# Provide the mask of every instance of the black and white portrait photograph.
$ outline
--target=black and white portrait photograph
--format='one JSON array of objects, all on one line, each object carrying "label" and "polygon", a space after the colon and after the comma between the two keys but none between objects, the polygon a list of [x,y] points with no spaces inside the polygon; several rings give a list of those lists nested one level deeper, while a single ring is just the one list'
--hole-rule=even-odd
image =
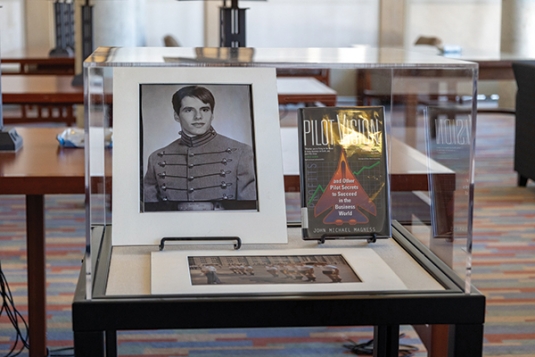
[{"label": "black and white portrait photograph", "polygon": [[[135,66],[113,68],[113,127],[112,190],[114,209],[110,212],[113,225],[112,240],[114,245],[158,244],[163,237],[188,237],[237,236],[245,243],[271,244],[288,242],[285,199],[276,73],[274,68],[228,68]],[[103,152],[92,152],[91,161],[100,160]],[[92,139],[101,134],[100,128],[92,128]]]},{"label": "black and white portrait photograph", "polygon": [[172,211],[256,210],[258,205],[255,152],[254,147],[252,97],[250,84],[150,84],[140,84],[140,153],[142,173],[140,178],[141,212]]}]

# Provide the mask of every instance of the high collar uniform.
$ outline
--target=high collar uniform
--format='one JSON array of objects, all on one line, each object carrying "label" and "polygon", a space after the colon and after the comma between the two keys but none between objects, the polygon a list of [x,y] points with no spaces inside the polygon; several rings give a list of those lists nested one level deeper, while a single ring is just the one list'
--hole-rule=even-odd
[{"label": "high collar uniform", "polygon": [[181,201],[194,202],[213,202],[231,200],[256,200],[256,188],[253,151],[250,146],[219,134],[212,128],[208,132],[201,136],[191,138],[181,133],[181,137],[170,144],[154,152],[149,156],[147,169],[143,182],[144,203]]}]

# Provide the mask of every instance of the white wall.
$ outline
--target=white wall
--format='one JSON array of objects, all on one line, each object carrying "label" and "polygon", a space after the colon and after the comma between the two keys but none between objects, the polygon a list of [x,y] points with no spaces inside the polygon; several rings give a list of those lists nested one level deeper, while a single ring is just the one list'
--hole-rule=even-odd
[{"label": "white wall", "polygon": [[[249,1],[239,1],[240,8],[247,8],[246,15],[246,46],[251,47],[346,47],[355,44],[365,44],[376,45],[378,37],[378,18],[379,0],[283,0]],[[218,1],[204,1],[204,19],[205,23],[204,40],[202,45],[210,47],[219,46],[219,9],[223,3]],[[180,2],[182,6],[188,2]]]},{"label": "white wall", "polygon": [[171,35],[175,37],[182,47],[200,47],[204,46],[204,24],[203,1],[152,0],[147,0],[145,4],[146,44],[146,45],[152,47],[164,46],[163,39],[164,35]]},{"label": "white wall", "polygon": [[0,47],[2,53],[18,49],[25,46],[25,31],[24,27],[25,23],[24,16],[25,16],[24,9],[24,0],[0,0],[0,38],[1,36]]},{"label": "white wall", "polygon": [[38,48],[51,49],[55,47],[56,41],[54,28],[55,24],[54,13],[54,6],[52,1],[47,1],[25,0],[24,2],[26,14],[25,29],[25,46],[33,48]]},{"label": "white wall", "polygon": [[[376,46],[378,42],[379,20],[379,0],[268,0],[266,1],[240,1],[239,6],[247,9],[246,14],[246,46],[251,47],[273,47],[277,48],[298,47],[349,47],[354,44],[365,44]],[[219,11],[220,3],[207,1],[206,6],[206,46],[219,46]],[[355,84],[354,71],[332,71],[330,84],[341,95],[353,95]]]},{"label": "white wall", "polygon": [[101,46],[142,46],[146,43],[145,38],[146,34],[145,29],[145,20],[144,16],[145,10],[145,0],[92,0],[93,10],[93,44],[95,48]]},{"label": "white wall", "polygon": [[[354,44],[378,45],[378,32],[379,0],[269,0],[267,1],[239,1],[239,7],[248,9],[246,13],[246,46],[251,47],[348,47]],[[222,2],[216,1],[194,2],[170,0],[151,0],[147,5],[147,17],[158,18],[158,23],[147,21],[147,36],[147,46],[161,45],[161,38],[168,33],[174,34],[183,46],[202,46],[215,47],[219,46],[219,12]],[[354,91],[355,80],[353,71],[349,74],[333,72],[331,76],[331,84],[341,95],[351,95]],[[160,21],[161,17],[165,18],[171,14],[172,20]],[[181,14],[185,14],[186,22],[179,21]],[[173,30],[162,31],[162,24]],[[197,27],[203,25],[203,19],[205,25],[204,29]],[[203,7],[195,6],[202,3]]]},{"label": "white wall", "polygon": [[501,47],[502,51],[522,55],[529,58],[533,58],[535,54],[535,0],[518,0],[516,1],[504,1],[503,5],[501,23],[502,21],[501,42]]},{"label": "white wall", "polygon": [[[342,47],[354,44],[377,44],[378,34],[379,0],[286,0],[246,1],[242,0],[239,5],[247,9],[247,45],[251,47]],[[410,47],[419,35],[438,36],[447,44],[456,44],[465,48],[499,50],[501,13],[501,0],[406,0],[405,45]],[[163,37],[167,34],[173,34],[183,46],[191,47],[204,46],[218,46],[219,31],[218,26],[220,1],[144,0],[142,15],[139,21],[144,27],[144,41],[147,46],[161,46]],[[28,29],[28,45],[49,41],[52,33],[41,29],[53,27],[53,19],[44,4],[49,8],[52,1],[38,0],[0,0],[4,6],[2,43],[6,49],[15,46],[25,47],[24,30],[24,1],[27,8],[26,18],[32,19]],[[125,7],[129,6],[129,1],[122,0]],[[97,4],[102,0],[92,0]]]},{"label": "white wall", "polygon": [[[406,0],[406,12],[405,47],[410,49],[419,36],[435,36],[441,39],[444,45],[460,46],[464,55],[469,56],[470,52],[497,54],[500,49],[501,25],[501,14],[502,0]],[[509,96],[509,91],[503,91],[500,87],[500,81],[483,81],[478,84],[478,93],[488,95],[498,93],[502,97]],[[503,106],[511,106],[510,102]]]},{"label": "white wall", "polygon": [[379,0],[306,0],[270,0],[260,1],[242,2],[240,6],[248,8],[247,13],[247,35],[246,42],[248,47],[348,47],[354,44],[362,44],[377,45],[378,37]]},{"label": "white wall", "polygon": [[[346,47],[355,44],[378,45],[380,25],[379,21],[380,5],[387,6],[390,0],[281,0],[251,1],[241,0],[240,6],[247,9],[247,33],[246,44],[250,47]],[[499,51],[500,42],[501,0],[404,0],[405,14],[405,28],[399,30],[404,36],[404,45],[409,48],[420,35],[440,37],[445,44],[458,45],[465,49]],[[128,26],[136,26],[142,30],[132,43],[106,43],[106,45],[132,45],[163,46],[162,38],[168,34],[173,35],[185,47],[219,46],[219,11],[222,1],[133,0],[90,0],[96,7],[117,3],[111,8],[128,21]],[[2,28],[6,29],[2,35],[2,52],[17,46],[32,46],[38,43],[53,48],[53,19],[46,7],[51,7],[52,0],[0,0],[10,14],[3,14]],[[343,74],[333,73],[333,85],[342,95],[353,90],[354,81]],[[113,33],[102,25],[117,25],[109,11],[98,17],[108,15],[97,31],[104,35]],[[24,18],[31,19],[27,28],[27,42],[25,36]],[[79,7],[84,0],[75,0]],[[127,38],[132,32],[124,31]],[[24,4],[27,12],[24,17]],[[96,41],[95,45],[103,45]]]},{"label": "white wall", "polygon": [[501,0],[406,0],[406,15],[405,46],[410,47],[419,36],[435,36],[441,38],[444,45],[458,45],[464,49],[490,51],[498,52],[500,46]]}]

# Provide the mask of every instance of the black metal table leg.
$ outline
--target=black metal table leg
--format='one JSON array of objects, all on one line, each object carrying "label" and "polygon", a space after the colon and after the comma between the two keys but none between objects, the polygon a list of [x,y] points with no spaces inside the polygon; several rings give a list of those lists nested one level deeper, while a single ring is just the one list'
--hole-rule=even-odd
[{"label": "black metal table leg", "polygon": [[104,335],[103,331],[97,331],[95,332],[74,332],[74,353],[76,357],[106,357],[104,346]]},{"label": "black metal table leg", "polygon": [[117,334],[115,330],[107,330],[106,333],[106,357],[117,357]]},{"label": "black metal table leg", "polygon": [[460,324],[453,327],[454,340],[453,355],[456,357],[481,357],[483,354],[483,343],[484,333],[483,324],[470,324],[468,325]]},{"label": "black metal table leg", "polygon": [[398,357],[399,349],[399,325],[383,325],[379,326],[374,326],[374,336],[373,357]]}]

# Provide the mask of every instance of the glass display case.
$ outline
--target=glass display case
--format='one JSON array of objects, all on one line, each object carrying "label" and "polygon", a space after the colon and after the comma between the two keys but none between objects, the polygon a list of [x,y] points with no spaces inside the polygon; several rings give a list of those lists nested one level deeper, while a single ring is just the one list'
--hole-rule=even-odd
[{"label": "glass display case", "polygon": [[[472,237],[473,162],[477,64],[393,49],[351,48],[268,49],[264,48],[98,48],[84,63],[87,145],[86,151],[88,208],[87,233],[87,262],[86,266],[87,298],[92,299],[116,296],[151,296],[146,258],[152,250],[158,250],[158,244],[126,239],[116,243],[112,237],[114,210],[124,211],[123,198],[113,198],[112,171],[119,160],[138,170],[139,158],[117,153],[116,146],[123,136],[114,125],[117,116],[131,115],[120,128],[135,128],[128,132],[135,136],[140,130],[141,103],[137,92],[146,79],[133,82],[134,92],[117,91],[118,69],[127,69],[126,77],[150,69],[192,71],[196,69],[276,68],[278,104],[270,99],[269,106],[277,106],[280,112],[301,106],[320,105],[351,107],[377,105],[384,107],[391,215],[394,228],[393,235],[404,234],[414,238],[414,244],[424,246],[439,260],[456,273],[459,290],[469,293]],[[378,253],[404,282],[409,290],[448,290],[440,283],[436,283],[426,268],[402,264],[408,257],[394,238],[371,243],[355,240],[328,241],[324,246],[358,249],[365,245]],[[281,130],[281,140],[285,191],[299,191],[299,164],[296,125],[285,125]],[[288,243],[255,241],[253,245],[245,243],[243,248],[300,249],[315,247],[314,243],[300,240],[299,217],[290,211],[296,209],[291,193],[287,192]],[[339,95],[335,89],[340,78],[353,85],[354,93]],[[329,87],[314,75],[329,72],[331,82]],[[123,113],[119,107],[118,94],[122,99],[120,107],[129,106],[133,111]],[[267,120],[279,121],[279,117],[272,112]],[[147,221],[142,225],[156,230],[151,222]],[[103,234],[94,235],[103,226]],[[428,278],[430,285],[420,286]],[[185,230],[181,226],[176,235]],[[134,268],[140,274],[131,274]],[[129,233],[130,239],[137,234]]]},{"label": "glass display case", "polygon": [[[470,283],[472,235],[477,64],[387,48],[124,48],[100,47],[84,62],[87,185],[87,253],[72,313],[91,303],[127,301],[146,304],[157,301],[206,301],[207,295],[215,305],[225,302],[277,301],[282,304],[298,299],[328,303],[334,300],[357,301],[373,310],[380,301],[415,301],[416,319],[395,318],[391,323],[471,323],[482,324],[484,299]],[[165,223],[167,212],[159,212],[159,219],[144,219],[143,188],[146,168],[143,148],[151,138],[147,137],[145,85],[165,83],[196,84],[200,82],[189,74],[201,70],[201,82],[211,86],[234,82],[244,70],[259,70],[236,80],[252,86],[249,92],[255,117],[252,143],[257,149],[258,192],[255,213],[277,209],[281,196],[286,212],[283,233],[273,227],[281,221],[280,214],[256,217],[238,212],[232,215],[231,224],[206,216],[184,220],[175,225],[175,235],[187,239],[174,245],[153,239],[145,240],[138,237],[160,229]],[[383,106],[392,235],[384,240],[340,239],[317,242],[302,239],[299,194],[300,176],[297,120],[282,116],[310,106]],[[311,289],[306,276],[293,276],[295,289],[270,289],[272,284],[249,281],[246,285],[263,284],[261,288],[221,290],[217,282],[203,290],[182,289],[188,282],[164,293],[154,287],[155,274],[154,257],[162,250],[175,252],[182,265],[169,267],[171,274],[188,274],[185,262],[189,259],[190,284],[208,262],[228,274],[239,274],[232,260],[245,261],[266,275],[267,267],[282,255],[289,260],[317,254],[320,259],[342,252],[361,262],[355,273],[366,275],[366,268],[380,267],[368,278],[384,283],[356,289],[357,284],[332,284],[334,280],[319,281],[329,276],[316,266],[317,288]],[[449,304],[468,301],[452,308],[461,317],[453,322],[444,316],[433,318],[428,299],[438,299]],[[283,235],[282,240],[244,239],[237,244],[233,232],[237,226],[248,226],[260,235],[273,228],[275,235]],[[274,127],[282,135],[270,139],[273,156],[262,146]],[[302,324],[353,323],[335,318],[331,321],[321,313],[319,320]],[[375,324],[373,318],[363,318],[362,323],[386,325],[385,318],[379,316]],[[227,241],[203,243],[200,238],[212,238],[222,236]],[[189,225],[201,225],[204,237],[189,229]],[[171,106],[171,96],[164,94],[163,106]],[[169,237],[170,231],[162,231],[160,238]],[[408,307],[399,305],[399,314]],[[382,272],[391,277],[383,281]],[[273,208],[264,203],[275,201]],[[170,169],[157,175],[169,175]]]}]

